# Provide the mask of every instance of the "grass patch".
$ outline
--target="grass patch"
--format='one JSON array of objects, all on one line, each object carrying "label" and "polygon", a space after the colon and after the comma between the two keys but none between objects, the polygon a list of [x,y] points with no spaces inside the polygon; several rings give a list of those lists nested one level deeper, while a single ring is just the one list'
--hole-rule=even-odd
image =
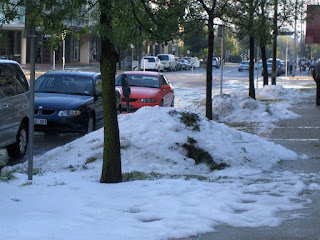
[{"label": "grass patch", "polygon": [[173,110],[168,113],[172,116],[179,114],[180,116],[180,121],[186,125],[188,127],[192,128],[193,131],[200,131],[200,126],[199,124],[200,118],[197,114],[189,112],[179,112],[175,110]]},{"label": "grass patch", "polygon": [[89,164],[95,162],[97,159],[97,157],[91,157],[87,159],[85,163],[85,164]]},{"label": "grass patch", "polygon": [[20,187],[29,186],[33,184],[33,182],[31,181],[24,183],[18,186]]},{"label": "grass patch", "polygon": [[134,171],[132,172],[123,173],[122,176],[122,180],[125,182],[133,181],[138,180],[146,180],[147,178],[147,177],[146,173],[141,172],[137,171]]},{"label": "grass patch", "polygon": [[187,157],[194,159],[196,165],[203,163],[207,165],[210,169],[211,170],[220,170],[230,166],[224,163],[216,164],[212,157],[208,152],[201,148],[197,146],[197,142],[195,139],[188,137],[187,143],[183,144],[182,147],[187,150]]},{"label": "grass patch", "polygon": [[259,99],[260,102],[264,102],[269,104],[281,102],[285,101],[282,99]]},{"label": "grass patch", "polygon": [[0,181],[5,182],[10,182],[8,181],[16,179],[18,178],[14,175],[15,171],[7,171],[3,173],[1,171],[0,177]]}]

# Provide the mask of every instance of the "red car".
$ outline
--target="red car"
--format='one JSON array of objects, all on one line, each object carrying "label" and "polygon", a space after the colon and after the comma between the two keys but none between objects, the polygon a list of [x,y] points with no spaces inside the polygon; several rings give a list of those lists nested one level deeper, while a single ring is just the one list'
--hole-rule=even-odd
[{"label": "red car", "polygon": [[[134,71],[129,71],[121,74],[116,78],[116,87],[122,90],[121,81],[122,74],[126,74],[131,91],[130,100],[130,112],[133,112],[144,106],[155,106],[157,105],[167,107],[174,107],[174,90],[169,80],[161,73],[156,72]],[[122,110],[126,111],[126,102],[122,92]]]}]

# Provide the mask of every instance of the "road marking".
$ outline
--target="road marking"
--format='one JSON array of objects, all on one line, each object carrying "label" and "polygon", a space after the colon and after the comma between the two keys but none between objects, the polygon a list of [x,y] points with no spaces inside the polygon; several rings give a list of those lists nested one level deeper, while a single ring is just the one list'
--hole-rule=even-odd
[{"label": "road marking", "polygon": [[319,141],[319,139],[268,139],[268,141],[304,141],[302,142],[311,141]]}]

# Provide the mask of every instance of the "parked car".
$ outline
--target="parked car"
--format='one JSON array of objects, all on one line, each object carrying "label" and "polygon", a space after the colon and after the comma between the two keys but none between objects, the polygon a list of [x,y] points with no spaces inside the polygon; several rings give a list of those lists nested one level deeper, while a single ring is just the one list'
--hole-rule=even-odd
[{"label": "parked car", "polygon": [[176,70],[176,63],[175,56],[171,54],[158,54],[157,56],[163,64],[164,65],[164,69],[168,71],[172,71]]},{"label": "parked car", "polygon": [[247,61],[243,61],[239,64],[238,71],[249,70],[249,63],[251,62]]},{"label": "parked car", "polygon": [[220,66],[220,62],[218,58],[217,57],[213,57],[212,62],[212,67],[219,68]]},{"label": "parked car", "polygon": [[141,69],[142,70],[146,70],[157,71],[164,71],[164,66],[163,64],[158,57],[152,56],[146,56],[141,59],[141,65],[140,63]]},{"label": "parked car", "polygon": [[[66,132],[87,133],[95,130],[103,125],[103,113],[102,90],[102,85],[101,74],[92,72],[53,71],[46,73],[38,78],[35,82],[35,111],[34,115],[35,131],[48,132]],[[116,88],[116,106],[119,113],[121,110],[121,92]]]},{"label": "parked car", "polygon": [[[278,76],[284,73],[285,71],[283,70],[281,65],[277,65],[276,68],[276,72],[277,76]],[[271,75],[272,71],[272,62],[270,63],[271,62],[267,63],[267,67],[268,75]],[[263,77],[264,73],[262,70],[262,75]]]},{"label": "parked car", "polygon": [[197,58],[191,57],[184,57],[183,59],[187,60],[191,67],[193,67],[195,65],[196,59]]},{"label": "parked car", "polygon": [[191,68],[191,66],[187,60],[183,59],[179,59],[179,61],[181,65],[181,69],[188,70],[192,69]]},{"label": "parked car", "polygon": [[29,88],[28,82],[23,71],[17,62],[9,60],[0,60],[0,148],[6,148],[10,159],[18,159],[23,157],[26,153],[28,142],[29,120],[30,109]]},{"label": "parked car", "polygon": [[[174,107],[174,90],[169,80],[161,73],[152,72],[136,71],[129,71],[123,73],[116,78],[116,82],[115,84],[117,88],[121,89],[121,78],[122,74],[126,74],[131,89],[130,102],[130,112],[133,112],[144,106],[155,106],[157,105],[165,107]],[[122,94],[122,108],[126,110],[126,102]]]},{"label": "parked car", "polygon": [[182,68],[181,64],[179,60],[179,58],[175,57],[176,65],[176,70],[182,70]]}]

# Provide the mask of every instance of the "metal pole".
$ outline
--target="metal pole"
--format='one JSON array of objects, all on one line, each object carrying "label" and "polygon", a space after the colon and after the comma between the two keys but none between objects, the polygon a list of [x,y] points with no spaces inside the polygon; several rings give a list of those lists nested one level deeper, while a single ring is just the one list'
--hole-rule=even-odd
[{"label": "metal pole", "polygon": [[28,180],[32,180],[33,170],[33,159],[34,139],[34,91],[35,71],[35,57],[36,33],[34,28],[30,30],[30,34],[29,37],[31,41],[30,52],[30,101],[30,105],[29,126],[29,149],[28,156],[29,154],[28,165]]},{"label": "metal pole", "polygon": [[292,77],[294,77],[296,72],[295,69],[296,71],[296,47],[297,31],[297,3],[298,5],[297,1],[299,0],[296,0],[295,5],[295,23],[294,38],[294,50],[293,48],[294,55],[293,64]]},{"label": "metal pole", "polygon": [[257,73],[256,77],[257,75],[256,82],[256,88],[258,88],[258,84],[259,72],[259,45],[257,48]]},{"label": "metal pole", "polygon": [[224,54],[223,55],[224,51],[224,26],[221,26],[222,30],[220,31],[222,31],[221,44],[221,59],[220,64],[221,68],[221,72],[220,87],[220,95],[222,95],[222,88],[223,78],[223,74]]},{"label": "metal pole", "polygon": [[65,29],[62,33],[63,47],[63,53],[62,60],[63,70],[65,70],[65,43],[66,31]]},{"label": "metal pole", "polygon": [[53,64],[53,70],[55,70],[55,51],[53,51],[53,56],[52,60]]},{"label": "metal pole", "polygon": [[287,35],[286,49],[286,79],[288,76],[288,37]]}]

